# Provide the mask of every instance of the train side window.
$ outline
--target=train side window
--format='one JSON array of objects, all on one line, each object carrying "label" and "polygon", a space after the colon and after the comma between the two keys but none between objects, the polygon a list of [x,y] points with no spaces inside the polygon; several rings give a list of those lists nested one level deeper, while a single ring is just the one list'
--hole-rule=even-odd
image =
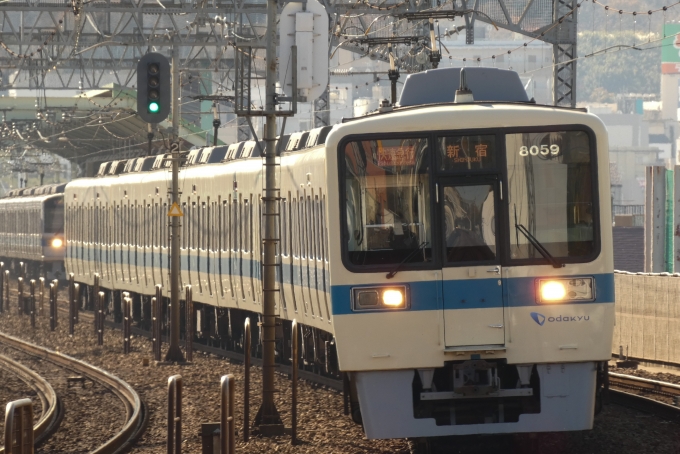
[{"label": "train side window", "polygon": [[315,197],[315,222],[314,222],[316,234],[316,259],[320,261],[322,258],[322,248],[321,244],[322,232],[321,225],[320,204],[319,197],[317,194]]},{"label": "train side window", "polygon": [[195,214],[195,202],[189,202],[188,207],[189,212],[188,225],[188,249],[194,249],[195,247],[196,223]]},{"label": "train side window", "polygon": [[232,205],[232,221],[231,219],[232,225],[231,231],[232,239],[232,252],[238,252],[239,222],[239,209],[238,198],[234,197]]},{"label": "train side window", "polygon": [[134,220],[134,207],[129,204],[125,206],[125,242],[128,246],[132,246],[132,232]]},{"label": "train side window", "polygon": [[206,204],[206,221],[207,229],[208,233],[206,238],[205,245],[206,250],[212,250],[212,247],[214,230],[212,214],[213,211],[209,198]]},{"label": "train side window", "polygon": [[251,224],[252,218],[250,215],[250,206],[248,198],[243,199],[243,218],[245,222],[245,227],[243,232],[243,236],[242,249],[244,253],[249,253],[249,247],[250,235],[252,228]]},{"label": "train side window", "polygon": [[327,264],[329,260],[329,236],[328,223],[326,217],[325,209],[326,205],[326,196],[323,194],[321,204],[321,220],[323,236],[323,240],[322,243],[324,247],[323,250],[323,258]]},{"label": "train side window", "polygon": [[309,259],[313,259],[314,254],[313,247],[313,238],[314,232],[312,231],[311,216],[311,199],[309,195],[307,195],[304,204],[304,217],[306,236],[306,242],[305,246],[306,250],[306,255]]},{"label": "train side window", "polygon": [[138,234],[139,226],[139,207],[135,201],[131,208],[131,212],[132,216],[131,223],[132,223],[131,230],[132,234],[131,239],[131,244],[135,246],[139,245],[139,232]]},{"label": "train side window", "polygon": [[222,237],[222,241],[221,250],[226,252],[229,248],[229,230],[230,225],[229,222],[230,206],[228,200],[222,201],[221,214],[221,225],[220,232]]},{"label": "train side window", "polygon": [[207,246],[208,242],[210,223],[208,213],[208,208],[206,202],[202,202],[201,207],[201,241],[200,246],[203,250],[207,250],[208,248]]},{"label": "train side window", "polygon": [[156,207],[157,211],[156,216],[157,214],[157,221],[154,225],[154,227],[157,232],[157,239],[158,247],[163,247],[164,242],[163,241],[163,218],[164,214],[163,209],[163,204],[160,200]]},{"label": "train side window", "polygon": [[305,260],[306,256],[306,233],[307,235],[306,226],[304,220],[305,218],[304,213],[304,209],[305,201],[304,196],[301,196],[299,200],[298,207],[298,223],[299,227],[300,247],[300,257]]},{"label": "train side window", "polygon": [[114,228],[113,237],[114,244],[118,244],[120,243],[119,238],[119,233],[120,211],[120,205],[116,205],[113,207],[114,215],[113,224]]},{"label": "train side window", "polygon": [[182,225],[182,230],[181,247],[185,249],[187,248],[188,228],[188,217],[189,213],[187,211],[187,206],[184,201],[182,204],[182,211],[184,215],[181,219]]},{"label": "train side window", "polygon": [[192,207],[190,200],[187,203],[187,211],[185,212],[187,224],[187,250],[191,250],[193,243],[193,223],[194,221]]},{"label": "train side window", "polygon": [[151,207],[150,204],[146,204],[146,206],[144,212],[144,246],[147,247],[149,246],[149,233],[152,229],[152,223],[150,222],[149,215]]},{"label": "train side window", "polygon": [[299,249],[300,233],[299,235],[298,209],[298,201],[296,197],[291,200],[291,243],[292,254],[294,258],[299,258],[300,254]]},{"label": "train side window", "polygon": [[281,256],[288,256],[287,249],[287,224],[286,219],[287,205],[287,201],[284,197],[281,201],[281,243],[280,241],[281,249]]},{"label": "train side window", "polygon": [[165,248],[169,248],[170,237],[169,232],[171,219],[167,215],[169,208],[172,205],[169,199],[168,201],[163,203],[161,227],[162,235],[161,241]]},{"label": "train side window", "polygon": [[151,216],[152,226],[151,230],[152,232],[152,236],[151,241],[152,247],[158,247],[160,242],[159,239],[160,235],[157,228],[154,227],[158,225],[157,219],[158,213],[158,203],[154,203],[151,208]]},{"label": "train side window", "polygon": [[94,209],[95,214],[94,215],[95,222],[94,229],[95,241],[94,239],[95,244],[99,245],[101,241],[101,233],[100,228],[101,224],[100,215],[100,210],[99,206],[95,206]]}]

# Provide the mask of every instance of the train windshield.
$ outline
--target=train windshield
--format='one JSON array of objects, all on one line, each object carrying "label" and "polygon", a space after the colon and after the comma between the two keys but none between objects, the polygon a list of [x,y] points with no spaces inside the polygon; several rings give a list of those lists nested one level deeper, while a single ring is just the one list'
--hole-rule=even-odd
[{"label": "train windshield", "polygon": [[63,233],[64,227],[64,207],[63,196],[46,200],[44,203],[44,232],[50,234]]},{"label": "train windshield", "polygon": [[[529,239],[532,235],[554,258],[586,258],[595,252],[595,239],[594,186],[589,135],[581,131],[558,131],[554,132],[506,134],[506,148],[509,195],[508,200],[509,207],[510,259],[542,259],[542,255]],[[526,228],[530,235],[523,233]]]},{"label": "train windshield", "polygon": [[346,236],[350,263],[354,265],[383,265],[428,262],[432,261],[430,198],[430,162],[427,138],[407,138],[401,139],[363,140],[346,143],[345,150]]}]

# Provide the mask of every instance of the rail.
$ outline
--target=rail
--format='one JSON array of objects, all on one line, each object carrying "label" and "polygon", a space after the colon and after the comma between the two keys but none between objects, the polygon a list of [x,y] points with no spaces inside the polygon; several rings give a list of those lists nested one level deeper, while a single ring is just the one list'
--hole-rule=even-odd
[{"label": "rail", "polygon": [[[25,366],[5,356],[0,355],[0,366],[4,370],[9,370],[35,391],[41,403],[42,409],[42,413],[40,418],[33,428],[34,439],[36,444],[40,443],[55,430],[57,429],[63,416],[63,410],[60,404],[56,393],[50,383],[38,374]],[[0,454],[5,452],[4,446],[0,448]]]},{"label": "rail", "polygon": [[11,347],[26,353],[46,360],[58,365],[89,377],[89,378],[102,384],[118,397],[124,403],[126,410],[126,422],[123,428],[105,443],[90,453],[92,454],[112,454],[121,452],[129,447],[144,431],[148,420],[148,414],[143,403],[135,390],[123,380],[101,369],[74,358],[21,340],[5,334],[0,333],[0,342]]},{"label": "rail", "polygon": [[[633,394],[623,391],[611,389],[609,390],[611,401],[616,404],[632,408],[636,410],[656,415],[664,419],[680,422],[680,407],[667,404],[663,402],[643,396]],[[648,392],[654,394],[673,397],[677,403],[680,395],[680,386],[670,383],[647,379],[634,376],[614,373],[610,372],[609,377],[610,386],[612,386]]]}]

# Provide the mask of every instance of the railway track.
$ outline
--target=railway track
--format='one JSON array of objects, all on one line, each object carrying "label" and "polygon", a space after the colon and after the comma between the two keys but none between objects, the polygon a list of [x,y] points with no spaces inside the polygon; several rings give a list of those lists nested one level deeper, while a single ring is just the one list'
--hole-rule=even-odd
[{"label": "railway track", "polygon": [[126,414],[125,423],[121,429],[104,443],[92,450],[90,454],[110,454],[126,452],[140,435],[144,432],[148,419],[148,411],[136,391],[125,382],[111,374],[103,370],[71,357],[33,344],[28,343],[16,338],[0,333],[0,344],[74,372],[102,385],[118,398],[124,405]]},{"label": "railway track", "polygon": [[[298,377],[299,379],[308,381],[316,385],[323,386],[336,391],[343,391],[343,385],[342,380],[318,374],[305,370],[298,370]],[[245,361],[245,357],[243,353],[202,344],[194,341],[193,350],[199,352],[207,353],[241,362]],[[94,324],[94,316],[92,312],[86,311],[79,311],[80,324]],[[131,329],[132,334],[141,337],[152,338],[152,332],[133,326]],[[279,373],[287,375],[292,375],[292,367],[289,365],[277,363],[276,366]],[[122,330],[122,325],[109,320],[105,320],[105,325],[110,328]],[[251,357],[250,361],[253,366],[262,366],[262,359],[255,357]],[[58,307],[59,312],[63,313],[62,320],[68,315],[68,309],[62,307]],[[166,336],[162,336],[164,341],[167,342]]]},{"label": "railway track", "polygon": [[[38,446],[48,438],[53,432],[57,430],[63,418],[63,407],[53,387],[45,378],[23,365],[3,355],[0,355],[0,367],[12,373],[34,390],[41,403],[41,416],[33,427],[35,444]],[[0,454],[4,452],[4,445],[0,449]]]},{"label": "railway track", "polygon": [[[680,385],[628,375],[609,372],[609,376],[610,390],[609,390],[611,402],[620,405],[626,406],[631,408],[658,416],[664,419],[680,422],[680,407],[665,402],[659,399],[660,396],[666,400],[671,399],[672,401],[680,403]],[[625,389],[655,396],[657,398],[651,398],[644,395],[640,395],[620,390]],[[611,387],[621,388],[619,390],[615,389],[611,389]]]}]

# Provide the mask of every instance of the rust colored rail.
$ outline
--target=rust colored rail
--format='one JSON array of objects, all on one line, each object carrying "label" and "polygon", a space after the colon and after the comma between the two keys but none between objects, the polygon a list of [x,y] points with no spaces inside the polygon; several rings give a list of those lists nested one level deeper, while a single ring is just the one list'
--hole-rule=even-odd
[{"label": "rust colored rail", "polygon": [[100,383],[107,388],[124,403],[126,410],[126,421],[122,429],[105,443],[90,453],[92,454],[112,454],[120,452],[128,448],[145,430],[148,417],[148,413],[138,394],[129,384],[117,377],[101,369],[69,356],[32,344],[28,343],[16,338],[0,333],[0,343],[37,357],[42,358],[59,366],[72,370]]},{"label": "rust colored rail", "polygon": [[[44,378],[25,366],[5,356],[0,355],[0,366],[5,370],[9,370],[35,391],[41,403],[42,411],[41,417],[33,427],[34,440],[38,444],[43,441],[59,427],[63,414],[63,410],[58,400],[56,393],[50,383]],[[4,453],[4,447],[0,447],[0,453]]]},{"label": "rust colored rail", "polygon": [[680,385],[670,383],[647,379],[640,377],[609,372],[609,376],[610,386],[613,386],[649,392],[650,393],[672,397],[680,396]]}]

